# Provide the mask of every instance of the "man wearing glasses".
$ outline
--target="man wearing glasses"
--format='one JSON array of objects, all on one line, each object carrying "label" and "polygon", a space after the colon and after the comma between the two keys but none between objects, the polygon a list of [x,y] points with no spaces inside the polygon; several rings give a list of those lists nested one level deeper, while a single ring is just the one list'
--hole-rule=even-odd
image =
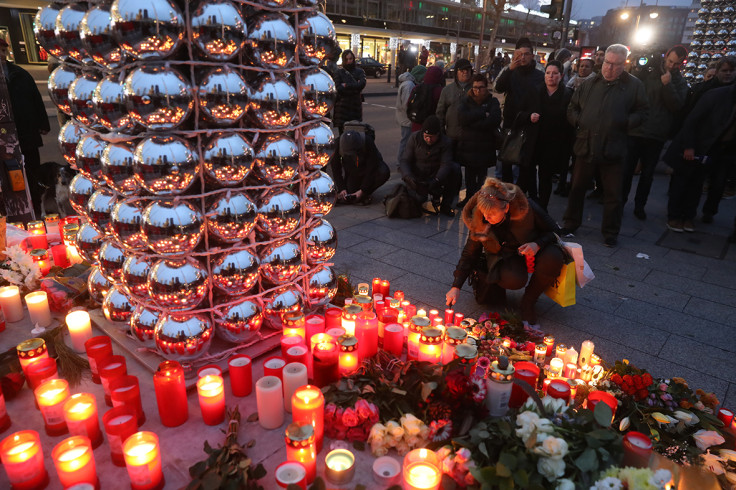
[{"label": "man wearing glasses", "polygon": [[621,224],[622,212],[622,174],[627,151],[627,133],[642,124],[648,116],[648,101],[643,83],[624,70],[629,51],[624,45],[614,44],[607,48],[600,74],[584,82],[574,94],[568,108],[567,119],[576,129],[576,138],[573,149],[576,157],[568,203],[563,219],[565,234],[572,233],[582,224],[584,197],[596,169],[600,172],[604,204],[602,224],[601,228],[605,246],[615,247]]}]

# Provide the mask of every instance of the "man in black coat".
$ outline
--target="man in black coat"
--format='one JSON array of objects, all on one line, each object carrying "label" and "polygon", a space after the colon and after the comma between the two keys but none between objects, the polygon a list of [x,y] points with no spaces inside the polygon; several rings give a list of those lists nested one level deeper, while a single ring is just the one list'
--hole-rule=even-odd
[{"label": "man in black coat", "polygon": [[366,79],[364,71],[356,65],[355,54],[350,50],[346,50],[342,52],[342,67],[338,69],[334,79],[337,91],[337,97],[335,103],[333,121],[334,126],[342,133],[345,122],[355,120],[362,121],[362,91],[366,85]]},{"label": "man in black coat", "polygon": [[[40,186],[41,178],[41,165],[39,147],[43,145],[42,135],[47,134],[50,130],[49,120],[42,97],[32,76],[26,70],[11,62],[5,61],[5,76],[7,81],[14,121],[16,126],[20,148],[24,158],[24,164],[28,185],[36,214],[40,214],[40,205],[43,191]],[[6,58],[8,46],[6,41],[0,39],[0,57]]]},{"label": "man in black coat", "polygon": [[390,171],[376,146],[372,136],[364,132],[349,130],[343,133],[339,139],[338,148],[330,161],[336,187],[338,191],[337,199],[339,203],[366,205],[370,203],[372,193],[387,181],[390,176]]}]

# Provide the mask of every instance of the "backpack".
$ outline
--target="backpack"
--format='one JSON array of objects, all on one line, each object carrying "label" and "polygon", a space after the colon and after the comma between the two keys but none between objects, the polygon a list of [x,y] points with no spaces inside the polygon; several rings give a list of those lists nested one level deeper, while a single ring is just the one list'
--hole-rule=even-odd
[{"label": "backpack", "polygon": [[407,116],[409,120],[415,123],[422,124],[427,117],[434,114],[436,107],[433,99],[433,95],[436,84],[427,84],[421,83],[413,88],[407,103]]},{"label": "backpack", "polygon": [[400,183],[395,188],[389,195],[384,198],[384,201],[387,217],[392,218],[410,219],[422,216],[422,207],[417,201],[410,196],[407,188],[404,184]]}]

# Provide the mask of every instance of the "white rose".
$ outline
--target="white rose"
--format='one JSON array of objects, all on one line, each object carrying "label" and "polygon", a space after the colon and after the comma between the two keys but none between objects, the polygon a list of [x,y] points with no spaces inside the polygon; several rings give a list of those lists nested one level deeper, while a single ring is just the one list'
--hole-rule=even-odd
[{"label": "white rose", "polygon": [[534,431],[536,427],[536,425],[540,418],[535,412],[530,411],[526,411],[517,415],[516,422],[517,426],[516,435],[526,443],[528,439]]},{"label": "white rose", "polygon": [[401,425],[406,433],[410,436],[416,436],[420,433],[423,422],[411,414],[407,414],[401,417]]},{"label": "white rose", "polygon": [[536,428],[538,432],[543,433],[553,433],[554,429],[552,422],[546,418],[540,418],[536,423]]},{"label": "white rose", "polygon": [[703,461],[703,466],[707,467],[711,472],[717,475],[724,474],[724,466],[723,468],[724,459],[708,451],[702,455]]},{"label": "white rose", "polygon": [[374,456],[378,457],[386,455],[388,452],[388,448],[384,445],[381,443],[371,443],[371,451]]},{"label": "white rose", "polygon": [[547,413],[555,414],[565,412],[568,408],[566,400],[550,397],[552,396],[547,395],[542,399],[545,409]]},{"label": "white rose", "polygon": [[551,482],[563,476],[565,471],[565,462],[560,459],[555,459],[543,457],[538,460],[537,469],[547,480]]},{"label": "white rose", "polygon": [[548,436],[542,443],[542,445],[534,448],[534,453],[554,459],[563,459],[569,450],[567,442],[563,439],[551,436]]},{"label": "white rose", "polygon": [[590,487],[590,490],[623,490],[623,483],[618,479],[614,477],[607,477],[602,480],[598,481],[594,486]]},{"label": "white rose", "polygon": [[674,417],[683,422],[687,425],[693,425],[699,422],[699,418],[691,412],[680,410],[674,411]]},{"label": "white rose", "polygon": [[402,438],[404,434],[404,428],[395,421],[392,420],[386,423],[386,427],[387,433],[396,438]]},{"label": "white rose", "polygon": [[701,429],[693,435],[693,437],[699,449],[703,451],[712,446],[721,444],[725,442],[725,439],[721,435],[714,431],[708,431],[704,429]]},{"label": "white rose", "polygon": [[368,439],[369,442],[378,441],[383,441],[386,434],[386,428],[383,424],[377,423],[372,426]]},{"label": "white rose", "polygon": [[571,480],[567,479],[560,479],[557,483],[556,489],[554,490],[575,490],[575,485]]}]

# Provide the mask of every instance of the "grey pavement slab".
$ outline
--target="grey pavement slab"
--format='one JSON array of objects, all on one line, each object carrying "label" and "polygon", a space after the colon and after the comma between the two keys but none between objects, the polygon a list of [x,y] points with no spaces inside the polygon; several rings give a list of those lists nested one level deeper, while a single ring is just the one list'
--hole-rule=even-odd
[{"label": "grey pavement slab", "polygon": [[727,325],[736,325],[736,307],[713,302],[704,299],[693,297],[688,303],[684,312],[695,317],[703,318]]},{"label": "grey pavement slab", "polygon": [[646,301],[652,304],[659,305],[679,311],[683,310],[689,298],[687,294],[681,293],[668,289],[626,278],[620,277],[606,270],[594,270],[597,282],[596,286],[618,294],[627,298],[635,298]]},{"label": "grey pavement slab", "polygon": [[730,288],[714,284],[706,283],[675,275],[660,271],[654,271],[645,278],[644,283],[682,293],[688,293],[692,296],[710,300],[714,302],[729,305],[736,305],[736,289],[733,289],[733,282],[730,282]]}]

